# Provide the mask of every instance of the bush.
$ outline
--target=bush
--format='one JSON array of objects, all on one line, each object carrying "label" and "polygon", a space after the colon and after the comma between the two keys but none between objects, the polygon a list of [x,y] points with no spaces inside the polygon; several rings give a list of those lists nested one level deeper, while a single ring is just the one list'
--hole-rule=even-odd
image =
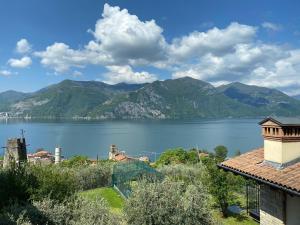
[{"label": "bush", "polygon": [[215,146],[214,152],[215,150],[215,158],[218,163],[224,161],[226,159],[228,152],[227,148],[225,146],[221,145],[220,145],[216,147]]},{"label": "bush", "polygon": [[22,224],[39,225],[43,224],[52,225],[91,225],[95,224],[100,225],[117,225],[121,223],[121,220],[114,215],[110,213],[110,212],[103,199],[99,199],[96,201],[88,201],[81,198],[72,198],[60,203],[56,201],[47,198],[40,201],[35,201],[31,204],[21,205],[14,205],[10,207],[6,208],[6,212],[0,215],[0,224],[15,225]]},{"label": "bush", "polygon": [[162,224],[166,225],[181,224],[191,225],[208,224],[213,224],[212,217],[210,213],[209,196],[201,183],[188,185],[186,186],[181,182],[174,182],[166,180],[161,183],[148,183],[144,181],[138,183],[130,198],[126,201],[124,211],[128,224],[135,225],[158,225]]},{"label": "bush", "polygon": [[163,165],[178,164],[182,164],[191,163],[191,164],[199,162],[198,151],[196,150],[185,151],[185,150],[181,148],[176,148],[178,149],[171,149],[167,150],[161,154],[158,160],[157,159],[156,165]]},{"label": "bush", "polygon": [[92,163],[91,162],[88,158],[87,156],[75,155],[77,156],[74,156],[67,160],[64,160],[62,163],[63,166],[70,167],[76,167],[84,165],[88,165]]},{"label": "bush", "polygon": [[74,194],[76,190],[76,180],[74,174],[70,170],[55,166],[31,166],[30,169],[32,173],[36,178],[38,185],[33,192],[32,197],[33,200],[41,200],[46,197],[56,200],[60,202]]},{"label": "bush", "polygon": [[19,203],[28,201],[38,184],[36,177],[29,171],[26,165],[19,166],[13,165],[11,168],[5,169],[0,169],[0,209],[6,206],[10,203]]},{"label": "bush", "polygon": [[112,173],[111,164],[109,163],[102,163],[100,164],[94,165],[82,166],[75,168],[74,167],[74,171],[76,183],[77,188],[81,190],[86,190],[101,187],[111,186],[112,180],[111,182]]},{"label": "bush", "polygon": [[182,164],[174,165],[164,166],[158,169],[163,175],[167,177],[171,180],[174,181],[183,181],[186,185],[191,184],[197,183],[199,181],[205,181],[208,179],[208,175],[207,171],[205,167],[202,163],[197,163],[199,164],[191,165],[186,165]]}]

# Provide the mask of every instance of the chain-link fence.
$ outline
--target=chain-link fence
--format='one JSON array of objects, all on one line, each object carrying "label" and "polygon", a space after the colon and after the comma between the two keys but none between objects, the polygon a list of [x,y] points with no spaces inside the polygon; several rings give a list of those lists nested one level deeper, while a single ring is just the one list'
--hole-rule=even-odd
[{"label": "chain-link fence", "polygon": [[160,180],[163,178],[162,174],[150,166],[146,163],[138,160],[129,160],[131,161],[124,162],[120,162],[114,165],[113,169],[112,180],[112,184],[123,196],[127,198],[130,194],[132,190],[132,186],[133,186],[135,182],[141,179],[146,179],[151,181]]}]

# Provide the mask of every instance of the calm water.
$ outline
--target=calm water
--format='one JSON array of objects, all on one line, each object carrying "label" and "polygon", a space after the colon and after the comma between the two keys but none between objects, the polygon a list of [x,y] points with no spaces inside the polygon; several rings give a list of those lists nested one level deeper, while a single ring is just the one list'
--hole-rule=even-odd
[{"label": "calm water", "polygon": [[[92,158],[96,158],[97,154],[102,158],[106,158],[108,154],[108,149],[111,144],[115,144],[129,155],[135,156],[142,155],[147,155],[154,159],[154,154],[148,152],[155,152],[159,153],[169,148],[179,147],[188,148],[196,147],[210,151],[217,145],[221,144],[227,146],[229,150],[229,155],[233,155],[238,148],[242,153],[262,145],[262,139],[260,135],[260,128],[258,124],[259,119],[228,119],[224,120],[191,120],[169,121],[65,121],[0,121],[0,145],[5,147],[6,139],[20,136],[20,130],[23,129],[26,131],[25,135],[28,145],[29,152],[33,152],[38,148],[43,148],[50,151],[54,151],[55,146],[61,146],[63,150],[63,154],[67,157],[77,154],[86,155]],[[4,150],[0,150],[2,155]]]}]

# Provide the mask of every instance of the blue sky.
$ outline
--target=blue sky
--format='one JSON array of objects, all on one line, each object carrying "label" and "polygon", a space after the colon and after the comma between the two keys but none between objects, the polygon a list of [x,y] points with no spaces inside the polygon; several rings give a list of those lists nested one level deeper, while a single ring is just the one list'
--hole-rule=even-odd
[{"label": "blue sky", "polygon": [[112,83],[124,82],[131,83],[139,83],[189,76],[219,85],[236,81],[279,89],[289,94],[300,94],[300,32],[299,1],[272,0],[268,1],[250,0],[205,1],[191,0],[187,1],[181,0],[124,0],[120,1],[80,0],[29,0],[25,1],[15,0],[2,0],[0,7],[0,27],[1,31],[0,54],[0,92],[11,89],[30,92],[65,79],[88,80],[97,80]]}]

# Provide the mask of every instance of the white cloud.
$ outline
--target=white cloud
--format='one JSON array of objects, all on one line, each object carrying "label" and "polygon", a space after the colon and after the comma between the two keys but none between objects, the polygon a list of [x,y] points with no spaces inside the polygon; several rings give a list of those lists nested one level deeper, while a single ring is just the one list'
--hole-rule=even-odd
[{"label": "white cloud", "polygon": [[72,49],[67,45],[63,43],[55,43],[52,45],[47,47],[45,51],[37,52],[34,53],[34,55],[41,58],[41,62],[44,66],[52,68],[57,72],[60,73],[68,71],[71,67],[83,67],[88,61],[87,57],[84,52],[83,52],[79,50],[74,50]]},{"label": "white cloud", "polygon": [[0,70],[0,76],[9,76],[13,74],[11,71],[7,70]]},{"label": "white cloud", "polygon": [[41,58],[41,63],[45,66],[52,68],[59,73],[67,71],[71,67],[82,67],[87,64],[105,65],[148,64],[151,62],[157,62],[165,58],[165,53],[166,43],[162,34],[163,29],[156,25],[154,20],[144,22],[139,20],[137,16],[129,14],[126,9],[121,10],[119,7],[112,7],[105,3],[101,19],[98,20],[95,26],[95,31],[90,31],[93,35],[95,39],[90,41],[84,48],[85,49],[77,50],[71,49],[67,44],[61,43],[55,43],[52,45],[47,47],[45,51],[34,52],[34,55]]},{"label": "white cloud", "polygon": [[[92,32],[95,38],[95,42],[92,44],[98,44],[98,50],[102,51],[105,54],[109,54],[115,61],[127,63],[130,60],[142,60],[151,62],[160,60],[164,58],[164,49],[166,44],[163,35],[162,36],[163,29],[157,25],[155,21],[153,20],[143,22],[135,15],[130,15],[126,8],[122,10],[118,7],[113,7],[105,3],[101,19],[98,20],[95,26],[95,31]],[[90,45],[88,49],[92,49]]]},{"label": "white cloud", "polygon": [[282,27],[281,25],[269,22],[264,22],[263,24],[262,22],[262,27],[270,31],[279,31],[283,28]]},{"label": "white cloud", "polygon": [[256,32],[256,28],[251,26],[239,24],[240,23],[231,23],[227,28],[223,29],[215,28],[211,29],[206,32],[201,32],[195,31],[186,36],[181,37],[174,40],[170,48],[170,56],[174,56],[181,59],[185,59],[191,57],[200,56],[206,54],[206,53],[223,54],[233,50],[233,49],[237,44],[246,43],[252,40],[255,36]]},{"label": "white cloud", "polygon": [[143,83],[152,82],[158,79],[157,78],[154,74],[152,74],[144,71],[140,72],[134,72],[130,66],[126,65],[127,66],[109,66],[105,67],[110,71],[106,73],[105,74],[105,79],[107,80],[103,81],[110,84],[122,83],[120,82],[129,83]]},{"label": "white cloud", "polygon": [[32,63],[32,61],[30,57],[26,56],[22,57],[21,59],[17,59],[13,58],[8,60],[8,64],[12,67],[19,68],[25,68],[31,65]]},{"label": "white cloud", "polygon": [[23,38],[24,39],[19,40],[16,45],[16,50],[17,52],[22,54],[27,53],[31,51],[31,46],[27,40]]}]

